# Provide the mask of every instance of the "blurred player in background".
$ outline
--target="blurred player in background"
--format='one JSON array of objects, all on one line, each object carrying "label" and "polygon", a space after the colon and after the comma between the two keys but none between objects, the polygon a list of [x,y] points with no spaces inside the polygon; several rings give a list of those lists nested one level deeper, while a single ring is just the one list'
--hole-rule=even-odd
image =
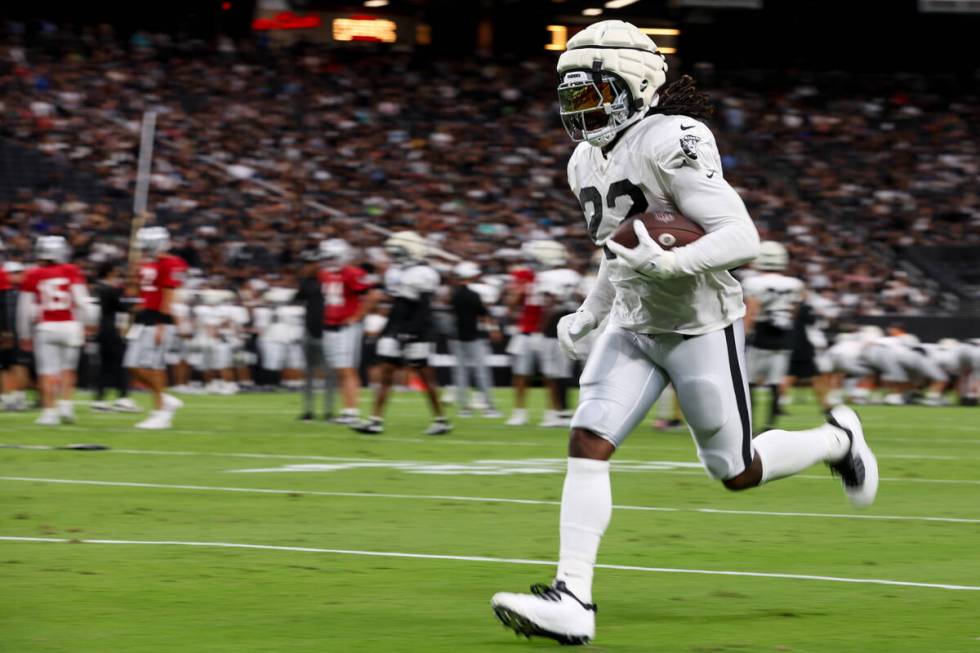
[{"label": "blurred player in background", "polygon": [[35,252],[39,265],[28,270],[22,283],[18,307],[19,332],[22,350],[35,352],[42,411],[35,423],[41,425],[55,425],[75,422],[74,406],[72,401],[80,352],[85,339],[83,322],[85,309],[90,301],[81,271],[68,261],[70,253],[67,241],[62,236],[42,236],[37,240]]},{"label": "blurred player in background", "polygon": [[540,240],[527,243],[525,250],[534,267],[532,280],[517,285],[512,302],[521,304],[520,334],[514,336],[508,349],[512,356],[514,396],[514,409],[506,425],[519,426],[527,424],[526,393],[535,368],[541,372],[548,394],[547,401],[548,407],[539,426],[550,427],[567,427],[569,416],[563,400],[562,385],[571,375],[573,364],[561,351],[557,339],[557,322],[563,315],[572,311],[580,298],[576,296],[576,290],[581,282],[581,275],[566,267],[568,255],[563,244],[550,240]]},{"label": "blurred player in background", "polygon": [[473,262],[461,262],[454,267],[452,282],[453,286],[449,301],[453,316],[453,326],[449,349],[456,359],[454,370],[455,398],[458,408],[457,415],[464,418],[472,415],[469,403],[469,371],[472,370],[474,381],[483,399],[484,410],[483,415],[489,418],[498,418],[502,415],[494,406],[492,394],[493,384],[488,360],[491,352],[486,337],[495,342],[499,341],[501,334],[480,295],[469,286],[480,277],[480,268]]},{"label": "blurred player in background", "polygon": [[769,430],[775,423],[780,410],[780,392],[788,372],[793,346],[793,328],[797,313],[804,296],[804,286],[801,280],[783,274],[789,263],[789,256],[785,247],[776,241],[765,241],[760,244],[759,255],[752,266],[760,272],[744,280],[742,284],[746,309],[744,323],[747,339],[750,344],[747,350],[750,394],[759,386],[767,386],[770,391],[770,404],[765,430]]},{"label": "blurred player in background", "polygon": [[830,393],[833,387],[830,372],[830,364],[827,357],[828,342],[823,321],[807,296],[800,305],[793,323],[792,336],[792,350],[788,372],[783,381],[780,392],[780,404],[784,406],[797,382],[809,381],[821,411],[826,411],[839,402]]},{"label": "blurred player in background", "polygon": [[261,364],[267,386],[278,387],[283,381],[284,370],[299,368],[303,366],[301,342],[305,311],[303,307],[291,304],[296,294],[294,290],[273,285],[263,293],[263,306],[257,308],[255,312],[256,327],[259,333],[258,342]]},{"label": "blurred player in background", "polygon": [[24,275],[24,265],[15,261],[5,261],[0,269],[0,274],[6,277],[6,284],[10,286],[7,291],[0,291],[0,308],[3,312],[0,321],[5,324],[7,338],[0,337],[0,380],[3,384],[2,406],[4,411],[27,411],[28,404],[25,390],[30,386],[30,374],[29,367],[33,366],[31,352],[26,352],[20,349],[20,341],[17,331],[17,316],[18,292]]},{"label": "blurred player in background", "polygon": [[[752,260],[759,254],[759,236],[740,197],[724,178],[714,135],[699,121],[711,115],[707,97],[697,91],[687,76],[660,90],[666,79],[666,62],[652,40],[631,24],[612,19],[592,25],[572,37],[558,61],[560,115],[571,138],[579,143],[568,162],[568,184],[580,199],[590,238],[615,258],[603,259],[595,286],[578,311],[561,319],[558,332],[563,349],[576,356],[575,344],[608,316],[609,323],[594,345],[581,377],[581,399],[572,421],[566,477],[561,500],[559,566],[552,584],[531,586],[531,594],[497,593],[492,600],[493,611],[504,624],[520,634],[546,636],[567,644],[583,644],[594,638],[596,606],[592,601],[592,581],[598,548],[612,514],[609,459],[642,419],[668,382],[673,383],[706,471],[730,490],[743,490],[798,473],[816,463],[825,461],[843,478],[845,494],[856,507],[871,505],[878,482],[876,461],[864,441],[858,416],[845,406],[832,409],[827,424],[807,431],[768,431],[753,440],[745,377],[742,290],[728,271]],[[685,246],[665,251],[650,235],[641,220],[631,223],[639,243],[630,249],[610,238],[628,216],[643,213],[649,208],[677,212],[698,223],[707,235]]]},{"label": "blurred player in background", "polygon": [[0,240],[0,397],[3,403],[3,409],[7,409],[9,398],[15,384],[13,366],[16,359],[16,335],[15,318],[17,298],[17,294],[4,267],[5,263],[4,248]]},{"label": "blurred player in background", "polygon": [[331,239],[320,242],[320,251],[321,266],[318,279],[323,299],[323,335],[322,350],[316,354],[325,362],[327,373],[327,383],[337,381],[342,393],[343,408],[340,414],[334,421],[340,424],[355,424],[360,422],[358,403],[360,388],[359,370],[364,336],[363,323],[364,316],[372,310],[377,302],[379,293],[373,290],[376,282],[365,270],[353,264],[353,251],[348,243],[341,239]]},{"label": "blurred player in background", "polygon": [[386,326],[377,343],[376,353],[380,366],[380,382],[376,393],[372,414],[367,420],[352,426],[358,432],[369,434],[383,433],[384,427],[384,408],[398,368],[407,368],[418,373],[435,419],[425,432],[428,435],[441,435],[451,431],[452,426],[444,415],[439,396],[435,372],[429,363],[429,357],[434,351],[434,318],[432,308],[432,298],[439,286],[440,280],[438,273],[425,263],[429,248],[423,237],[413,231],[397,232],[385,241],[385,250],[393,262],[385,274],[384,285],[391,299],[391,306]]},{"label": "blurred player in background", "polygon": [[[102,412],[139,412],[140,410],[128,395],[128,377],[123,364],[125,349],[125,341],[120,332],[120,318],[125,317],[128,308],[123,304],[124,281],[115,263],[107,261],[100,265],[97,272],[98,280],[94,288],[94,296],[98,304],[99,318],[95,341],[98,348],[99,371],[96,382],[94,400],[90,406],[92,410]],[[114,388],[118,394],[116,400],[111,403],[105,401],[107,388]]]},{"label": "blurred player in background", "polygon": [[140,429],[155,430],[170,428],[174,414],[184,403],[167,393],[166,358],[175,330],[172,308],[175,292],[181,285],[187,265],[181,258],[168,253],[170,245],[169,233],[162,227],[144,227],[137,232],[136,242],[141,258],[136,273],[140,299],[139,309],[127,336],[127,348],[123,363],[134,379],[144,385],[152,394],[154,409],[148,417],[135,426]]},{"label": "blurred player in background", "polygon": [[307,422],[314,421],[314,386],[322,371],[325,386],[324,409],[324,419],[330,419],[333,415],[333,380],[324,365],[323,351],[324,309],[324,296],[319,279],[319,270],[321,253],[309,250],[302,253],[303,261],[297,292],[293,300],[303,309],[303,323],[302,348],[304,363],[303,408],[299,420]]}]

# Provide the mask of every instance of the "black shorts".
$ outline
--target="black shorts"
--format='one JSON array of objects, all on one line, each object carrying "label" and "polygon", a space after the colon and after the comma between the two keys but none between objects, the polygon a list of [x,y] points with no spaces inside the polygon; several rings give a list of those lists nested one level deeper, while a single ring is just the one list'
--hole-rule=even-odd
[{"label": "black shorts", "polygon": [[812,378],[820,374],[813,358],[795,358],[790,360],[788,375],[800,379],[807,379]]}]

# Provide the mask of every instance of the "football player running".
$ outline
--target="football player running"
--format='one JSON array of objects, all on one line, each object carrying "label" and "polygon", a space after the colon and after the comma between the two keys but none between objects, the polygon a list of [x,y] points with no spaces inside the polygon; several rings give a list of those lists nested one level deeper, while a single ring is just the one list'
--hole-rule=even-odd
[{"label": "football player running", "polygon": [[379,434],[383,432],[383,411],[398,368],[416,369],[422,382],[435,419],[425,432],[428,436],[449,433],[453,427],[446,418],[439,398],[435,372],[429,364],[429,357],[434,351],[433,316],[431,302],[440,282],[439,274],[424,262],[429,248],[423,237],[411,230],[394,233],[385,243],[385,250],[395,263],[385,273],[384,284],[392,299],[387,323],[377,343],[376,352],[381,365],[381,379],[376,393],[372,414],[368,419],[351,426],[357,432],[368,434]]},{"label": "football player running", "polygon": [[[731,490],[744,490],[794,474],[823,461],[842,477],[845,494],[857,508],[872,504],[879,480],[875,458],[867,446],[857,414],[845,407],[832,408],[826,424],[804,432],[768,431],[753,440],[744,361],[743,305],[741,287],[728,271],[757,257],[759,237],[741,199],[725,180],[713,135],[700,120],[711,113],[687,76],[664,89],[666,63],[652,40],[631,24],[611,19],[592,25],[571,38],[558,63],[560,112],[569,135],[579,143],[568,164],[569,184],[582,205],[591,239],[611,255],[602,261],[596,285],[577,312],[563,318],[558,330],[563,349],[575,354],[575,344],[608,315],[609,324],[597,340],[582,373],[580,400],[571,424],[568,462],[560,510],[560,552],[556,576],[550,585],[533,585],[530,594],[498,593],[491,604],[499,620],[520,634],[544,636],[573,645],[594,639],[596,607],[592,596],[593,570],[599,545],[612,513],[609,459],[643,418],[666,384],[673,383],[701,460],[709,475]],[[679,212],[703,227],[707,234],[692,244],[668,252],[659,247],[638,220],[634,226],[640,244],[630,250],[608,239],[624,218],[650,210]]]},{"label": "football player running", "polygon": [[173,414],[184,404],[179,399],[165,393],[167,383],[166,368],[166,354],[170,349],[175,330],[172,308],[175,292],[181,285],[187,265],[181,258],[167,253],[170,246],[169,234],[164,227],[143,227],[137,232],[136,243],[142,259],[136,272],[140,298],[140,306],[127,336],[127,348],[124,358],[124,365],[135,379],[147,387],[152,392],[154,409],[146,419],[136,424],[136,428],[154,430],[171,428]]},{"label": "football player running", "polygon": [[41,425],[55,425],[74,422],[75,416],[72,400],[80,351],[84,341],[83,313],[88,305],[89,299],[83,276],[79,268],[69,262],[69,245],[63,236],[41,236],[36,243],[36,256],[40,265],[27,271],[24,277],[18,301],[17,317],[22,351],[34,351],[39,383],[42,411],[35,423]]},{"label": "football player running", "polygon": [[765,430],[774,426],[780,411],[780,391],[789,370],[793,341],[793,327],[796,316],[804,297],[804,285],[801,280],[783,274],[789,263],[789,256],[785,247],[776,241],[765,241],[760,244],[759,255],[753,266],[759,273],[746,279],[742,284],[746,307],[744,325],[751,343],[747,351],[750,395],[759,384],[770,388],[771,398]]}]

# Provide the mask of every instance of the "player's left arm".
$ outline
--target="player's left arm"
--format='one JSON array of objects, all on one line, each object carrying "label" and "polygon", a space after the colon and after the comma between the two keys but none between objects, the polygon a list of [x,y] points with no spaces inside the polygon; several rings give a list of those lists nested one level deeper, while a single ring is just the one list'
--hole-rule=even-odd
[{"label": "player's left arm", "polygon": [[676,206],[683,215],[696,222],[704,228],[706,235],[691,244],[674,250],[676,275],[694,275],[706,272],[727,270],[746,264],[757,257],[760,241],[758,233],[741,198],[722,176],[720,170],[712,170],[688,165],[677,169],[671,177],[670,189]]}]

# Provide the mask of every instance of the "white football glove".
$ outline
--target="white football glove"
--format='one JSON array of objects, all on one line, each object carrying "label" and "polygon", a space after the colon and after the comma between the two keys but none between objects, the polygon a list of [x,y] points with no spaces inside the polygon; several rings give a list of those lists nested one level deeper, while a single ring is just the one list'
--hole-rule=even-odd
[{"label": "white football glove", "polygon": [[577,360],[582,357],[576,349],[576,343],[597,327],[598,324],[595,315],[587,310],[581,309],[573,313],[563,316],[557,324],[557,332],[559,345],[565,355],[572,360]]},{"label": "white football glove", "polygon": [[630,249],[610,239],[605,244],[617,257],[621,262],[640,274],[651,279],[666,279],[678,276],[676,257],[674,252],[663,249],[649,234],[644,224],[639,220],[634,220],[633,227],[638,239],[637,247]]}]

